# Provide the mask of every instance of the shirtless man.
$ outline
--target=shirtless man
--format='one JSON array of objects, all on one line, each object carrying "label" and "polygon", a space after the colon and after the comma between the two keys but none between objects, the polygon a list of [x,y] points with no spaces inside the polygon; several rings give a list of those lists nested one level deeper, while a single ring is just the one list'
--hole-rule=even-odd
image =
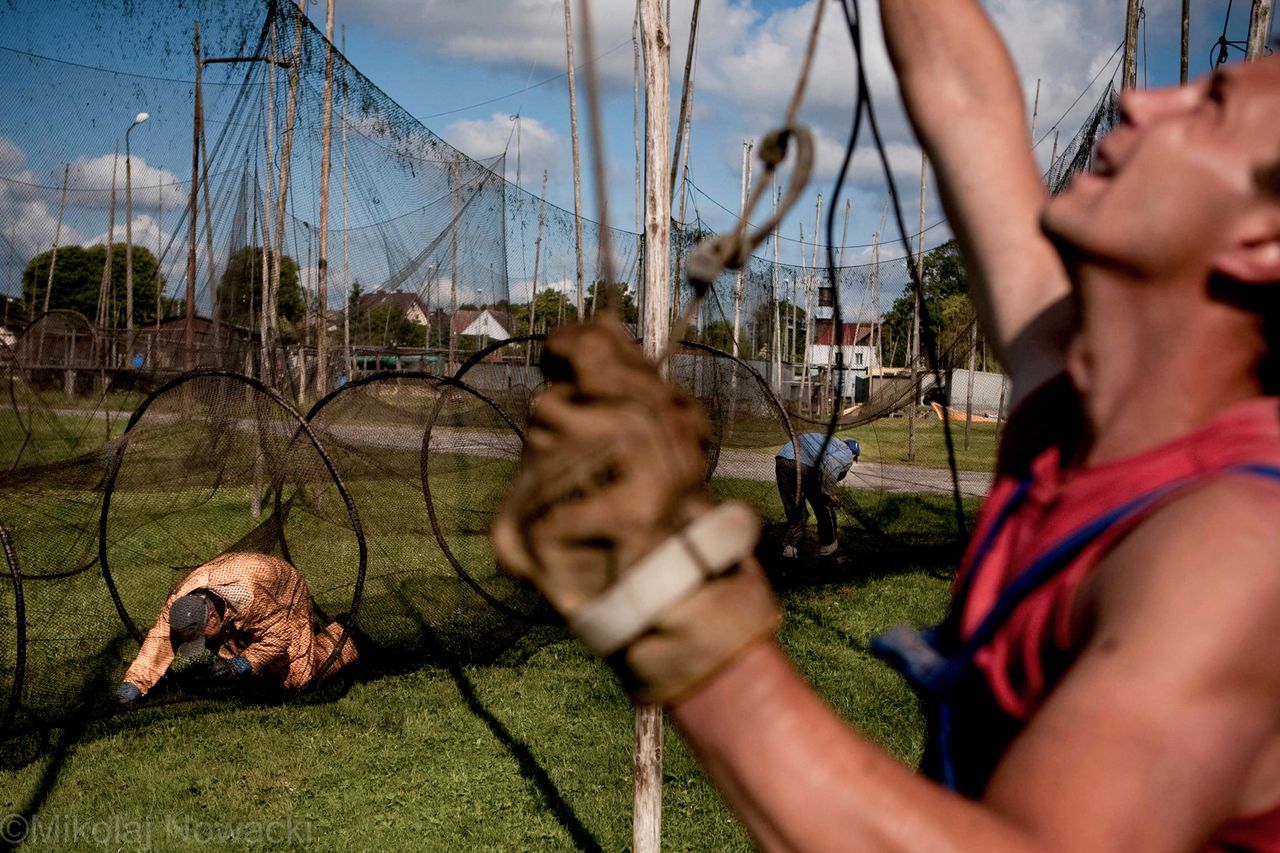
[{"label": "shirtless man", "polygon": [[[1007,52],[977,1],[881,0],[886,37],[911,120],[938,174],[942,199],[965,256],[980,317],[1012,375],[1017,403],[1001,449],[998,476],[960,573],[952,616],[926,640],[899,633],[883,646],[931,696],[933,730],[924,775],[904,767],[835,716],[797,675],[770,638],[778,619],[750,556],[751,526],[730,508],[712,506],[697,484],[697,456],[653,470],[644,444],[696,450],[704,435],[685,401],[646,381],[615,329],[588,326],[549,346],[556,379],[535,412],[524,467],[493,533],[503,564],[535,581],[591,649],[604,656],[639,700],[663,701],[717,784],[761,846],[771,849],[830,849],[1163,851],[1280,849],[1280,411],[1268,335],[1280,305],[1280,57],[1231,67],[1185,88],[1123,94],[1123,123],[1098,147],[1096,168],[1049,201],[1028,145],[1022,95]],[[1001,612],[1013,580],[1030,570],[1040,583]]]}]

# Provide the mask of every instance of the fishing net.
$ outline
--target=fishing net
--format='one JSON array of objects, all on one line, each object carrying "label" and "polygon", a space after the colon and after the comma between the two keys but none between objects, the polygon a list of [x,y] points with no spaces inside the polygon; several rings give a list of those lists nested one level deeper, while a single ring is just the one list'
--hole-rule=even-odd
[{"label": "fishing net", "polygon": [[[385,658],[483,660],[518,636],[538,607],[532,596],[498,572],[488,542],[487,527],[516,465],[522,435],[508,415],[484,394],[458,381],[409,371],[372,375],[347,385],[320,401],[307,417],[313,431],[325,444],[359,508],[370,553],[358,618],[362,641]],[[291,553],[324,546],[321,539],[297,538]]]},{"label": "fishing net", "polygon": [[[160,15],[149,4],[70,1],[55,15],[18,3],[5,7],[0,107],[23,134],[0,138],[0,290],[8,293],[0,326],[0,537],[6,557],[0,588],[0,736],[62,724],[79,711],[106,712],[106,699],[171,590],[192,568],[229,551],[255,551],[288,559],[308,582],[318,625],[344,613],[363,661],[373,667],[490,660],[548,614],[533,594],[498,571],[486,533],[518,462],[531,403],[545,382],[539,364],[544,335],[611,302],[640,338],[642,237],[580,219],[527,190],[541,176],[515,175],[506,156],[474,159],[451,147],[358,72],[291,3],[184,0]],[[760,553],[779,578],[774,454],[799,434],[836,428],[864,445],[841,498],[844,551],[879,564],[950,566],[960,534],[952,497],[984,494],[993,457],[975,454],[952,479],[940,434],[945,421],[990,446],[1006,410],[1006,381],[966,307],[952,298],[964,281],[945,245],[923,261],[938,369],[911,371],[909,261],[879,239],[838,249],[833,272],[811,234],[717,277],[670,362],[670,378],[702,402],[713,426],[707,476],[712,488],[753,503],[774,520]],[[1116,119],[1110,94],[1055,161],[1048,182],[1057,190]],[[691,301],[682,267],[708,230],[699,217],[672,229],[671,325]],[[91,42],[93,50],[69,63],[51,46]],[[611,245],[611,281],[601,272],[600,244]],[[128,118],[144,108],[151,118],[130,128]]]}]

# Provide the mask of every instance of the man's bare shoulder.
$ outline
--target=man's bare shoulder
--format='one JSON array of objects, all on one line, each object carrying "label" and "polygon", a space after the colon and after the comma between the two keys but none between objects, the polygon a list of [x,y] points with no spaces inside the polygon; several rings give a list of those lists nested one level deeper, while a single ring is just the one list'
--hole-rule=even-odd
[{"label": "man's bare shoulder", "polygon": [[[1280,628],[1280,488],[1262,479],[1233,476],[1218,479],[1169,503],[1136,528],[1098,565],[1080,606],[1083,652],[1003,760],[986,798],[996,807],[1063,837],[1083,834],[1082,849],[1183,849],[1200,844],[1226,818],[1268,810],[1280,802],[1280,657],[1270,652]],[[1094,819],[1082,826],[1078,815],[1087,809]]]},{"label": "man's bare shoulder", "polygon": [[1255,476],[1235,473],[1217,478],[1179,497],[1153,514],[1117,545],[1100,564],[1089,596],[1097,622],[1133,620],[1135,614],[1150,613],[1153,619],[1172,607],[1188,627],[1198,618],[1231,613],[1234,625],[1265,619],[1270,630],[1280,630],[1280,484]]}]

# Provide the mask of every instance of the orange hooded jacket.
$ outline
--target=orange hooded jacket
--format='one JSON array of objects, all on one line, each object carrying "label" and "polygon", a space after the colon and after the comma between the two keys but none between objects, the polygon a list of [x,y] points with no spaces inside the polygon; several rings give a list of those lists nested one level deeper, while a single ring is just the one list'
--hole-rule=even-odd
[{"label": "orange hooded jacket", "polygon": [[[248,660],[254,673],[276,675],[287,689],[304,687],[314,678],[342,636],[343,628],[335,621],[316,634],[312,627],[312,604],[304,579],[290,564],[280,559],[256,553],[226,553],[199,567],[186,577],[169,596],[154,627],[149,631],[124,680],[137,686],[145,695],[166,672],[176,656],[170,637],[169,611],[175,599],[198,590],[209,590],[227,604],[216,653],[225,660],[241,655]],[[326,679],[357,658],[356,650],[349,637],[335,662],[323,673]]]}]

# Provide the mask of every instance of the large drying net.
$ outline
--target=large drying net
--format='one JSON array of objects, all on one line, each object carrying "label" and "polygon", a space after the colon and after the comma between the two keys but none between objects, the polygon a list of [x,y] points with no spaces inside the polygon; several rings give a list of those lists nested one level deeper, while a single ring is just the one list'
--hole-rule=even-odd
[{"label": "large drying net", "polygon": [[[226,551],[257,551],[287,558],[307,580],[318,624],[345,613],[362,660],[370,665],[489,659],[548,614],[529,590],[508,580],[495,566],[487,529],[518,462],[530,402],[541,385],[540,336],[597,308],[607,287],[620,289],[624,320],[636,323],[642,252],[638,235],[612,230],[614,281],[602,281],[597,260],[602,228],[554,206],[504,180],[502,160],[471,160],[416,121],[345,60],[290,3],[194,2],[159,11],[148,4],[69,2],[54,16],[6,6],[0,106],[22,137],[0,137],[0,291],[7,291],[0,338],[0,537],[6,556],[0,586],[0,737],[62,724],[80,710],[97,713],[173,587],[193,568]],[[809,243],[799,264],[758,257],[718,278],[671,363],[671,378],[703,401],[713,424],[707,479],[773,515],[760,555],[779,576],[774,452],[801,432],[824,431],[831,419],[865,445],[840,521],[846,553],[892,552],[904,562],[944,566],[958,544],[951,494],[981,495],[990,467],[950,477],[945,457],[908,466],[905,424],[936,440],[944,419],[961,418],[989,443],[1005,411],[1005,381],[963,307],[945,305],[949,249],[925,264],[926,289],[938,287],[936,370],[909,370],[909,330],[892,319],[910,285],[906,258],[825,269],[823,247]],[[1084,165],[1093,142],[1115,118],[1106,97],[1052,168],[1053,187]],[[673,228],[672,321],[690,298],[681,269],[703,226]],[[92,34],[93,51],[73,64],[57,58],[48,45],[79,43]],[[131,138],[129,189],[114,143]],[[145,105],[153,117],[126,137],[127,118]],[[177,678],[157,695],[176,700],[189,695]],[[321,187],[328,185],[327,225],[321,230]],[[196,123],[197,19],[201,84]]]}]

